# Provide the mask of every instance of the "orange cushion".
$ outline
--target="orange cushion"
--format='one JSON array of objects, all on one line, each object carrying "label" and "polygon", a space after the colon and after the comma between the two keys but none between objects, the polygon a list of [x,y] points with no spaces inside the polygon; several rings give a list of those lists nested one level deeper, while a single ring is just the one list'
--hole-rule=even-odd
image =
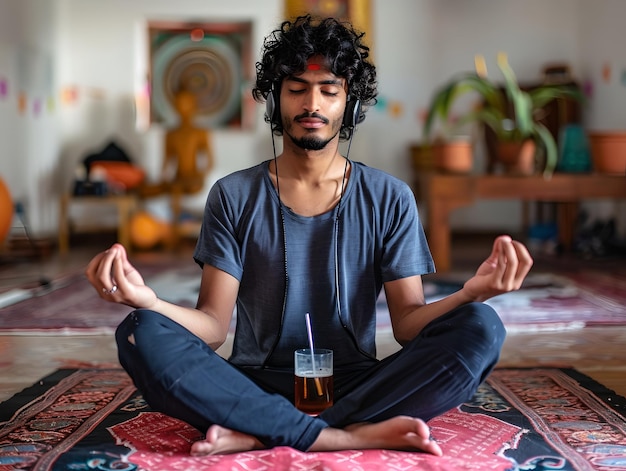
[{"label": "orange cushion", "polygon": [[105,172],[108,183],[114,186],[119,186],[126,190],[137,188],[144,181],[145,175],[144,170],[128,162],[108,161],[99,161],[92,164],[90,172],[92,172],[96,169],[100,169]]}]

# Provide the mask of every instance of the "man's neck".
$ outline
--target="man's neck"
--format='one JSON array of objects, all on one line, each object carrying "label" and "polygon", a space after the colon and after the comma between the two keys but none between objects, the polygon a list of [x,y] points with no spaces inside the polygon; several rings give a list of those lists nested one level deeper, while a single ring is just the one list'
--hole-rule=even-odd
[{"label": "man's neck", "polygon": [[338,144],[338,140],[332,140],[324,149],[318,150],[311,150],[303,149],[290,142],[288,138],[284,141],[283,153],[278,158],[279,172],[280,178],[294,179],[301,182],[313,185],[319,184],[328,178],[333,179],[337,178],[337,174],[342,174],[345,161],[339,152]]},{"label": "man's neck", "polygon": [[337,146],[328,146],[324,149],[319,151],[312,151],[288,148],[269,166],[275,184],[278,173],[280,198],[284,205],[301,215],[310,216],[324,213],[333,208],[338,202],[347,182],[349,175],[349,166],[347,161],[339,152]]}]

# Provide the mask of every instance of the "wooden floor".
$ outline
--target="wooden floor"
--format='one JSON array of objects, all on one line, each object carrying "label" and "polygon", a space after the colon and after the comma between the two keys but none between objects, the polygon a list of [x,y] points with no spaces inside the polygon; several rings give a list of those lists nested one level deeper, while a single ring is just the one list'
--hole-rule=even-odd
[{"label": "wooden floor", "polygon": [[[503,349],[499,366],[563,366],[574,367],[626,397],[626,327],[595,327],[572,331],[552,333],[509,333]],[[0,402],[63,365],[80,364],[86,362],[117,363],[116,351],[112,335],[78,336],[25,336],[0,335]],[[109,241],[92,243],[72,248],[69,256],[62,258],[54,253],[42,260],[11,260],[3,257],[0,266],[0,291],[10,287],[49,281],[59,274],[84,267],[93,255],[107,246]],[[474,269],[482,258],[488,254],[491,238],[478,237],[470,238],[465,237],[454,241],[453,268]],[[384,335],[378,337],[379,355],[383,356],[398,348],[391,338]],[[553,264],[550,256],[536,257],[535,271],[548,271]],[[566,262],[575,265],[590,263],[572,256]]]}]

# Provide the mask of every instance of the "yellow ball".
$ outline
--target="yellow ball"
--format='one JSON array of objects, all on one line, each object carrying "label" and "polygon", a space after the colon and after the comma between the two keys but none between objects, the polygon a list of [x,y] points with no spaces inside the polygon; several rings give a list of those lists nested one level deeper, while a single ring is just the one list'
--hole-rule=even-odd
[{"label": "yellow ball", "polygon": [[133,215],[130,224],[130,234],[131,242],[135,248],[146,250],[153,248],[162,243],[167,236],[168,232],[166,224],[160,221],[145,211],[139,211]]}]

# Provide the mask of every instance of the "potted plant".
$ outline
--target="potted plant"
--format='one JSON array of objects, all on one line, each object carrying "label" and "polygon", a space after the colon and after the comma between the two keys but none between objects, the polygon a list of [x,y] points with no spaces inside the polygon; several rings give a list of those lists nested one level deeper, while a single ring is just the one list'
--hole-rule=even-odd
[{"label": "potted plant", "polygon": [[[558,159],[557,144],[549,129],[540,120],[545,106],[554,99],[570,97],[581,101],[582,95],[576,86],[544,85],[527,91],[520,88],[516,76],[509,64],[506,54],[499,53],[497,63],[504,77],[504,84],[497,83],[487,78],[485,63],[479,55],[476,59],[476,72],[461,73],[436,91],[431,101],[423,128],[423,136],[430,142],[437,142],[437,137],[433,139],[434,124],[440,119],[445,136],[449,136],[454,130],[467,123],[476,122],[486,125],[495,135],[501,147],[512,146],[518,150],[525,150],[532,158],[532,173],[540,157],[544,155],[543,174],[548,178],[554,173]],[[460,96],[471,92],[476,93],[481,100],[479,106],[470,110],[452,122],[451,118],[452,106]]]}]

